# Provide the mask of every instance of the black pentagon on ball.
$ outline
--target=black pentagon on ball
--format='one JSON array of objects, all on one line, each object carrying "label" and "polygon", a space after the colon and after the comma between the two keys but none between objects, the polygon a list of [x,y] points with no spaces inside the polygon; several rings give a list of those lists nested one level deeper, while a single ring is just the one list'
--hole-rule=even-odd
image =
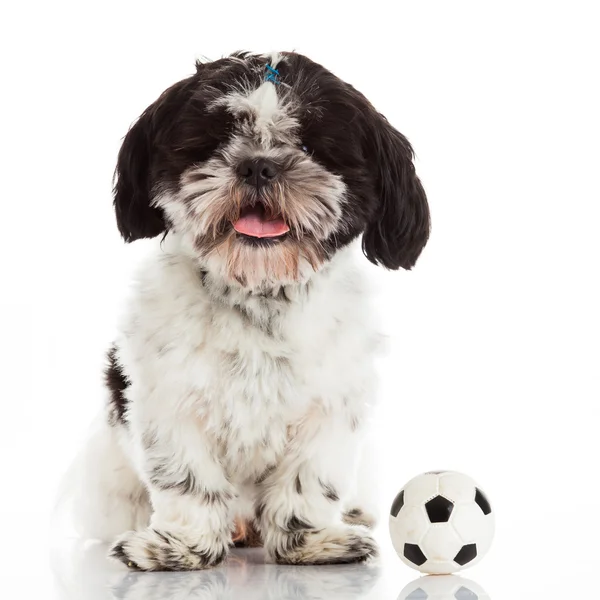
[{"label": "black pentagon on ball", "polygon": [[404,505],[404,490],[401,490],[394,500],[391,507],[391,515],[396,517]]},{"label": "black pentagon on ball", "polygon": [[412,592],[407,596],[405,600],[427,600],[428,596],[428,595],[422,588],[418,588]]},{"label": "black pentagon on ball", "polygon": [[427,502],[425,506],[431,523],[444,523],[449,521],[455,505],[449,500],[442,496],[438,496]]},{"label": "black pentagon on ball", "polygon": [[476,489],[475,501],[481,509],[485,515],[491,514],[492,510],[491,506],[487,498],[483,492],[478,488]]},{"label": "black pentagon on ball", "polygon": [[459,552],[454,559],[454,562],[461,566],[464,566],[473,561],[477,556],[477,548],[476,544],[470,544],[463,546]]},{"label": "black pentagon on ball", "polygon": [[427,558],[419,547],[418,545],[410,544],[406,543],[404,547],[404,554],[405,558],[417,566],[423,565],[427,560]]},{"label": "black pentagon on ball", "polygon": [[455,594],[455,600],[480,600],[477,594],[471,590],[463,586]]}]

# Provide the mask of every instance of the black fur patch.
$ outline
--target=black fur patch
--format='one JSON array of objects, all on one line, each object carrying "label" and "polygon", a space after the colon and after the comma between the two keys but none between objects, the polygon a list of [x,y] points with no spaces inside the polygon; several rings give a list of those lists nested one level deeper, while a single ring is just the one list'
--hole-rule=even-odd
[{"label": "black fur patch", "polygon": [[198,484],[195,475],[188,469],[185,470],[184,475],[169,472],[168,467],[159,463],[152,470],[150,478],[151,484],[160,489],[165,490],[172,490],[177,491],[182,495],[198,493]]},{"label": "black fur patch", "polygon": [[202,503],[210,505],[226,505],[232,498],[231,492],[222,490],[210,490],[206,489],[191,470],[187,469],[183,469],[176,473],[169,472],[168,466],[162,464],[157,464],[152,470],[150,477],[150,483],[160,489],[176,491],[183,495],[196,495]]},{"label": "black fur patch", "polygon": [[331,484],[327,484],[319,480],[319,482],[323,490],[324,495],[329,501],[336,502],[340,500],[339,495],[335,489]]},{"label": "black fur patch", "polygon": [[200,273],[200,279],[203,287],[207,287],[208,283],[208,272],[205,270],[201,270]]},{"label": "black fur patch", "polygon": [[138,565],[133,561],[129,558],[124,549],[124,544],[118,544],[111,549],[110,556],[118,560],[124,564],[129,568],[133,570],[140,570]]},{"label": "black fur patch", "polygon": [[108,365],[105,371],[105,384],[110,392],[109,407],[109,423],[114,426],[118,424],[127,425],[126,415],[128,402],[124,395],[126,389],[130,383],[123,371],[117,360],[116,353],[116,347],[113,346],[108,353]]},{"label": "black fur patch", "polygon": [[306,532],[297,532],[285,537],[281,542],[279,547],[274,551],[273,556],[276,561],[281,564],[287,564],[289,555],[292,554],[302,548],[306,543]]},{"label": "black fur patch", "polygon": [[276,467],[276,465],[270,465],[256,478],[255,483],[257,485],[263,484],[265,480],[275,471]]},{"label": "black fur patch", "polygon": [[286,291],[286,290],[285,286],[281,286],[276,296],[277,299],[287,303],[290,303],[291,301]]},{"label": "black fur patch", "polygon": [[315,528],[311,524],[295,515],[293,515],[287,520],[285,530],[291,533],[295,533],[301,531],[311,530]]},{"label": "black fur patch", "polygon": [[214,491],[202,490],[200,495],[204,503],[211,505],[225,505],[232,499],[232,495],[228,492],[220,491]]},{"label": "black fur patch", "polygon": [[302,486],[300,478],[300,475],[298,474],[295,479],[295,489],[298,494],[302,494]]}]

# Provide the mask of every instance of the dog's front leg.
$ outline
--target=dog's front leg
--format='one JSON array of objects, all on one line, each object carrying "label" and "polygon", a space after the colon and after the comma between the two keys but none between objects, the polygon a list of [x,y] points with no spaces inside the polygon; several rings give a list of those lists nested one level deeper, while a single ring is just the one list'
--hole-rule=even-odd
[{"label": "dog's front leg", "polygon": [[113,544],[110,554],[132,568],[145,571],[166,570],[175,571],[203,569],[219,564],[225,557],[231,541],[230,520],[230,505],[235,493],[211,447],[194,418],[172,423],[154,423],[139,433],[137,445],[140,452],[143,475],[149,490],[153,509],[150,526],[144,530],[127,532]]},{"label": "dog's front leg", "polygon": [[357,562],[365,560],[377,553],[376,545],[365,527],[350,525],[342,522],[343,502],[352,488],[359,434],[353,424],[339,415],[319,415],[305,421],[294,434],[285,456],[262,483],[261,495],[257,511],[257,517],[266,549],[273,560],[285,564],[324,564]]}]

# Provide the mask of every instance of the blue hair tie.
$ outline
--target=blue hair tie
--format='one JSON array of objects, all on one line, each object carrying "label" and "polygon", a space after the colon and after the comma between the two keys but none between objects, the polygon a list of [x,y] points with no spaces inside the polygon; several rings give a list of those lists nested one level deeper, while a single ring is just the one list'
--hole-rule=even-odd
[{"label": "blue hair tie", "polygon": [[282,82],[278,79],[280,75],[278,70],[273,67],[269,64],[267,64],[266,67],[267,72],[265,74],[265,81],[267,82],[269,81],[277,85],[278,85]]}]

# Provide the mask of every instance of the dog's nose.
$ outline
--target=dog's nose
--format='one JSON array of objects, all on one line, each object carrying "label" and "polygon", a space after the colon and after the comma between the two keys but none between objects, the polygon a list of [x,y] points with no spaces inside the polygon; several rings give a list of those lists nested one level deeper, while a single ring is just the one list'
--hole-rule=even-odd
[{"label": "dog's nose", "polygon": [[260,187],[269,183],[277,176],[278,172],[277,165],[271,160],[263,158],[257,159],[250,159],[242,161],[238,167],[238,175],[244,179],[249,184],[256,187]]}]

